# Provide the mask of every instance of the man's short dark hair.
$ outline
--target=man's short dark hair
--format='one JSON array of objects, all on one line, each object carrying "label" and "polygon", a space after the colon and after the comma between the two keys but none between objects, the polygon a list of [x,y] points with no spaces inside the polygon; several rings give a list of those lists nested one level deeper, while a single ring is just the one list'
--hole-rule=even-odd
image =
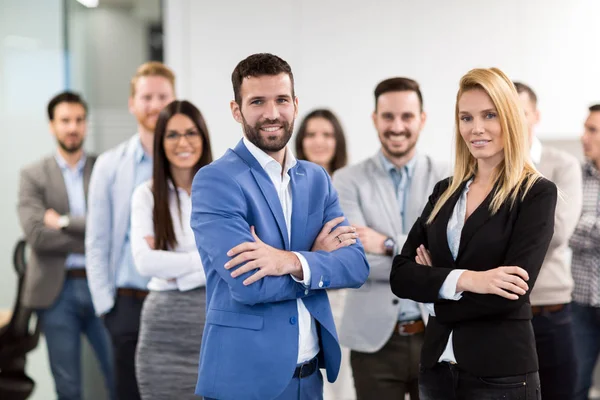
[{"label": "man's short dark hair", "polygon": [[258,77],[268,75],[273,76],[285,73],[289,75],[292,87],[292,97],[295,97],[293,73],[290,66],[286,61],[275,55],[267,53],[260,53],[251,55],[238,63],[232,74],[232,81],[234,94],[234,98],[237,104],[241,106],[241,85],[244,78],[249,77]]},{"label": "man's short dark hair", "polygon": [[538,101],[537,96],[531,87],[521,82],[514,81],[513,83],[516,89],[519,94],[523,93],[527,93],[534,106],[537,107],[537,103]]},{"label": "man's short dark hair", "polygon": [[377,110],[377,102],[379,97],[383,94],[388,92],[405,91],[414,91],[417,95],[419,99],[421,112],[423,111],[423,99],[422,94],[420,90],[419,84],[414,80],[408,78],[402,77],[393,77],[385,80],[379,83],[376,87],[374,92],[375,102],[375,110]]},{"label": "man's short dark hair", "polygon": [[600,110],[600,104],[595,104],[591,106],[590,105],[589,110],[591,112],[599,112]]},{"label": "man's short dark hair", "polygon": [[54,114],[56,107],[60,104],[65,102],[70,103],[80,104],[84,109],[86,116],[88,110],[86,102],[82,98],[79,94],[69,91],[65,91],[60,93],[51,99],[47,107],[48,117],[51,122],[54,118]]}]

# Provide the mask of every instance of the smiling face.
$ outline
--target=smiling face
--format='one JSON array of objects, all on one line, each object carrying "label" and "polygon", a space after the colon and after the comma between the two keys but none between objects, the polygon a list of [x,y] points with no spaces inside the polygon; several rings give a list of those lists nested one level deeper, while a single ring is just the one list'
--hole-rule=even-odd
[{"label": "smiling face", "polygon": [[203,150],[203,144],[201,135],[193,121],[187,115],[181,114],[175,114],[169,120],[167,124],[163,142],[166,157],[172,168],[184,170],[193,168],[201,158]]},{"label": "smiling face", "polygon": [[419,135],[425,124],[425,113],[421,111],[421,106],[419,98],[416,92],[412,91],[392,91],[381,94],[377,99],[377,107],[372,116],[373,122],[376,129],[382,146],[382,150],[385,156],[390,159],[401,158],[407,156],[411,156],[415,150]]},{"label": "smiling face", "polygon": [[292,84],[289,74],[281,73],[277,75],[263,75],[256,77],[251,76],[243,79],[240,92],[241,98],[241,105],[232,100],[231,105],[232,113],[237,122],[242,124],[246,138],[260,149],[271,155],[284,149],[291,137],[296,116],[298,100],[292,96]]},{"label": "smiling face", "polygon": [[491,99],[487,93],[481,89],[472,89],[463,93],[458,101],[459,132],[473,157],[479,162],[485,162],[493,166],[497,165],[504,157],[504,146],[502,129],[498,116],[498,112]]},{"label": "smiling face", "polygon": [[175,99],[174,93],[174,89],[170,81],[166,77],[155,75],[143,76],[138,79],[135,85],[135,93],[129,98],[129,110],[136,118],[141,129],[153,134],[160,111],[168,104]]},{"label": "smiling face", "polygon": [[333,159],[335,155],[336,145],[335,129],[332,123],[324,117],[315,117],[308,120],[306,124],[306,132],[302,144],[304,154],[307,160],[320,165],[329,170]]}]

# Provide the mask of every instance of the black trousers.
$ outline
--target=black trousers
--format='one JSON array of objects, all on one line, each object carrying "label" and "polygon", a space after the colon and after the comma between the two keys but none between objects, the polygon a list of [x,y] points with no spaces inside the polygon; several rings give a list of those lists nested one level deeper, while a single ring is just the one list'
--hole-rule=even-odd
[{"label": "black trousers", "polygon": [[420,400],[541,400],[541,395],[539,377],[537,372],[513,376],[490,378],[477,377],[461,369],[457,366],[445,362],[436,364],[433,368],[421,368],[419,378]]},{"label": "black trousers", "polygon": [[117,296],[114,307],[104,318],[104,322],[111,337],[113,349],[114,363],[116,378],[116,392],[118,400],[139,400],[140,396],[137,383],[135,369],[135,357],[140,325],[140,316],[144,300],[138,298],[127,296]]},{"label": "black trousers", "polygon": [[562,310],[552,313],[544,312],[536,316],[532,320],[535,335],[537,351],[539,362],[539,374],[542,391],[542,399],[547,400],[560,400],[571,399],[573,395],[577,376],[577,362],[575,354],[571,305],[567,305]]}]

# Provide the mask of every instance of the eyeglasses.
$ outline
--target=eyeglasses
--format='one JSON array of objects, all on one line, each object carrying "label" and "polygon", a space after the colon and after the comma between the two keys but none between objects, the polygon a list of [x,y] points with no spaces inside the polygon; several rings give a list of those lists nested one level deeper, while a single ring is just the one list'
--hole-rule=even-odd
[{"label": "eyeglasses", "polygon": [[175,144],[179,143],[180,139],[184,136],[188,143],[196,143],[201,140],[201,136],[199,132],[194,130],[195,131],[189,131],[183,134],[175,132],[168,132],[164,138],[167,143],[171,144]]}]

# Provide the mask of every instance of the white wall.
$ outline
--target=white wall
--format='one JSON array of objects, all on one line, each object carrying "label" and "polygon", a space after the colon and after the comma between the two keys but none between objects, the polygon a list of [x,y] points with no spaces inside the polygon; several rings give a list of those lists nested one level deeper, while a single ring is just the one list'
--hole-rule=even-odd
[{"label": "white wall", "polygon": [[349,137],[349,148],[352,162],[371,156],[379,146],[370,118],[373,107],[373,89],[380,80],[393,76],[408,76],[420,82],[429,119],[420,141],[421,150],[443,159],[450,159],[453,130],[453,109],[459,78],[471,68],[497,66],[511,77],[529,83],[538,93],[542,119],[538,132],[542,138],[572,138],[579,135],[589,103],[600,102],[600,54],[597,50],[600,28],[596,18],[600,13],[600,2],[593,0],[511,0],[495,1],[465,0],[455,1],[433,0],[427,1],[301,0],[286,2],[272,0],[203,2],[187,0],[167,0],[165,5],[166,60],[178,73],[178,94],[195,102],[207,118],[216,157],[235,144],[242,132],[230,115],[228,104],[233,95],[229,76],[238,61],[254,52],[272,52],[288,60],[294,72],[301,117],[314,107],[328,106],[339,115]]}]

